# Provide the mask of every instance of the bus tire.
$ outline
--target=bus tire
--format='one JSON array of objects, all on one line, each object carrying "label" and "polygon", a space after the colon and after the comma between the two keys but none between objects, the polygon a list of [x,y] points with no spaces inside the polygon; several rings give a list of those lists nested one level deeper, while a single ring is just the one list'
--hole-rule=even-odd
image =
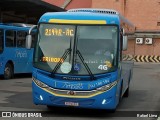
[{"label": "bus tire", "polygon": [[128,87],[124,94],[124,97],[129,97],[129,85]]},{"label": "bus tire", "polygon": [[116,107],[115,109],[111,109],[107,112],[111,113],[115,113],[116,111]]},{"label": "bus tire", "polygon": [[119,103],[122,99],[122,94],[123,86],[123,82],[122,80],[121,84],[119,96]]},{"label": "bus tire", "polygon": [[54,108],[54,106],[47,105],[48,110],[53,110]]},{"label": "bus tire", "polygon": [[15,74],[13,72],[13,68],[11,64],[9,63],[8,62],[5,66],[4,73],[4,79],[9,79],[13,78],[13,74]]},{"label": "bus tire", "polygon": [[128,83],[128,87],[125,92],[124,95],[124,97],[129,97],[129,87],[130,81],[132,77],[132,71],[130,71],[130,74]]}]

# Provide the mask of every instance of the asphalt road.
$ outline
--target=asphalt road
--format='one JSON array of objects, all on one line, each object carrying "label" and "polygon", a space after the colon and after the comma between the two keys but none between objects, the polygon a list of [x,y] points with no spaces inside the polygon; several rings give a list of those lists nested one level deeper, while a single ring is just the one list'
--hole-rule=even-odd
[{"label": "asphalt road", "polygon": [[[32,103],[31,82],[31,76],[30,74],[16,75],[14,79],[8,80],[0,80],[0,112],[7,111],[13,111],[21,113],[27,111],[32,113],[33,112],[38,112],[42,113],[42,118],[31,118],[34,119],[44,119],[49,120],[47,119],[58,120],[60,119],[65,120],[77,120],[84,119],[82,120],[96,119],[94,120],[102,119],[129,120],[127,119],[136,120],[138,119],[143,120],[156,120],[158,119],[153,117],[149,118],[143,117],[140,118],[136,116],[141,115],[143,114],[146,115],[158,115],[157,113],[151,111],[159,111],[160,114],[160,64],[135,64],[133,78],[130,85],[130,96],[127,98],[123,98],[118,107],[116,112],[112,113],[102,110],[79,109],[69,108],[54,108],[52,111],[48,110],[46,106],[37,106]],[[13,120],[17,120],[19,118],[10,118]],[[9,119],[7,118],[0,118],[0,120]],[[25,119],[32,119],[30,118],[22,118]]]}]

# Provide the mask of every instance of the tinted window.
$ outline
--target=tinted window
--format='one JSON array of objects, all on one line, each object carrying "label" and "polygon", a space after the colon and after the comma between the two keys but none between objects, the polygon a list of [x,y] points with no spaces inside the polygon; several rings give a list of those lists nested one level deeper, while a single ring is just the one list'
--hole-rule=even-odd
[{"label": "tinted window", "polygon": [[2,52],[4,47],[3,48],[3,44],[4,42],[3,43],[4,36],[4,32],[1,28],[0,31],[0,54]]},{"label": "tinted window", "polygon": [[15,31],[9,30],[7,30],[6,33],[6,47],[14,47],[15,45]]},{"label": "tinted window", "polygon": [[31,33],[32,37],[32,43],[31,48],[34,48],[36,41],[36,34],[35,33]]},{"label": "tinted window", "polygon": [[18,31],[17,34],[17,47],[23,47],[24,49],[25,45],[27,32],[23,31]]}]

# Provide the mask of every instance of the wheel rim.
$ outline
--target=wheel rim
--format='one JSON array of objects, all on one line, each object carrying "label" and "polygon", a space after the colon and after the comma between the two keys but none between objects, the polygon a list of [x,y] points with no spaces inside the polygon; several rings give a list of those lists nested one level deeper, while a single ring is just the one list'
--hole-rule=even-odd
[{"label": "wheel rim", "polygon": [[5,77],[8,78],[11,76],[11,69],[8,67],[6,67],[5,70]]}]

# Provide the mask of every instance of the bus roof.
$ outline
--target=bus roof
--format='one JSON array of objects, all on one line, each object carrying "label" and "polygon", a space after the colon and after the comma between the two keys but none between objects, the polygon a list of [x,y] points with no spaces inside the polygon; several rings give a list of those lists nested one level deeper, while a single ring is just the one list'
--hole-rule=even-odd
[{"label": "bus roof", "polygon": [[81,8],[79,9],[73,9],[69,10],[66,12],[50,12],[46,13],[40,18],[39,22],[49,22],[53,19],[56,20],[54,19],[63,20],[105,20],[106,22],[106,24],[115,24],[119,25],[123,28],[124,28],[126,34],[127,32],[134,33],[135,31],[135,26],[128,20],[121,15],[120,14],[120,13],[114,10],[110,9],[99,9],[85,8]]},{"label": "bus roof", "polygon": [[79,13],[73,12],[51,12],[44,14],[40,19],[39,23],[40,22],[49,22],[51,18],[52,19],[59,19],[74,20],[106,20],[107,22],[107,24],[119,24],[119,17],[116,15],[112,15],[100,14],[85,12],[86,13],[82,12],[77,12]]},{"label": "bus roof", "polygon": [[122,26],[125,24],[126,24],[131,27],[134,27],[134,25],[128,20],[121,15],[118,11],[111,9],[101,9],[97,8],[99,9],[93,8],[80,8],[76,9],[71,9],[66,12],[83,12],[96,13],[100,14],[113,15],[117,15],[117,17],[119,17],[120,22]]},{"label": "bus roof", "polygon": [[99,9],[93,8],[95,9],[91,8],[80,8],[76,9],[71,9],[66,12],[88,12],[97,13],[110,14],[119,14],[116,10],[110,9]]},{"label": "bus roof", "polygon": [[33,26],[33,25],[21,23],[0,23],[0,28],[3,29],[20,29],[27,30],[25,29],[29,30],[29,28]]}]

